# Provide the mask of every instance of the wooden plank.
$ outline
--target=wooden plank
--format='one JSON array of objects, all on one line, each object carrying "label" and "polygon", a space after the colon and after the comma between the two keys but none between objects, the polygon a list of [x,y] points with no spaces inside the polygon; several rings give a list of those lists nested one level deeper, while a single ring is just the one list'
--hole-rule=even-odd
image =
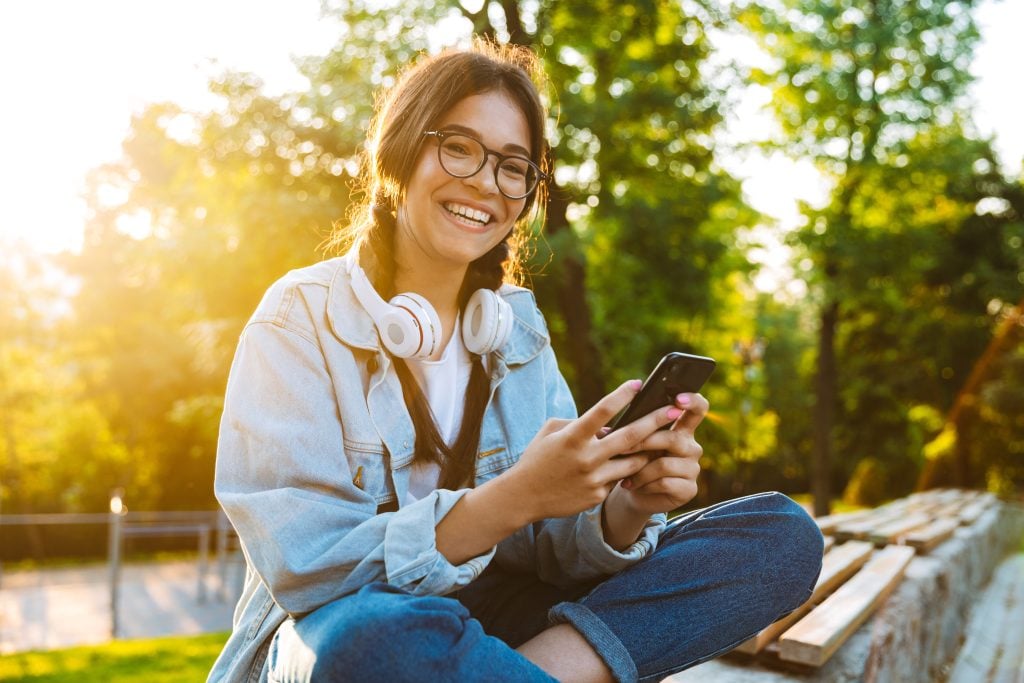
[{"label": "wooden plank", "polygon": [[903,516],[896,520],[878,526],[868,533],[868,540],[878,545],[884,545],[896,543],[909,532],[930,523],[932,518],[927,513],[917,512]]},{"label": "wooden plank", "polygon": [[873,612],[897,585],[914,554],[914,549],[906,546],[889,546],[877,552],[861,570],[807,616],[779,637],[780,657],[785,660],[816,666],[824,664],[840,646]]},{"label": "wooden plank", "polygon": [[961,524],[966,525],[973,524],[987,510],[998,500],[991,494],[983,494],[961,509],[959,515]]},{"label": "wooden plank", "polygon": [[954,503],[963,503],[971,499],[975,492],[966,490],[956,489],[942,489],[937,492],[936,499],[945,504]]},{"label": "wooden plank", "polygon": [[956,499],[944,497],[944,493],[931,491],[912,495],[906,499],[909,503],[908,509],[915,511],[920,511],[927,512],[936,510],[955,501]]},{"label": "wooden plank", "polygon": [[960,512],[966,504],[964,501],[956,501],[940,504],[934,511],[934,516],[937,518],[954,518],[959,519],[959,514]]},{"label": "wooden plank", "polygon": [[823,539],[824,543],[823,548],[823,553],[828,553],[830,549],[834,546],[835,542],[834,537],[830,536],[824,536]]},{"label": "wooden plank", "polygon": [[882,510],[880,507],[877,514],[849,523],[842,524],[835,528],[833,533],[839,541],[851,539],[865,540],[874,529],[889,523],[897,521],[903,517],[905,513],[903,510]]},{"label": "wooden plank", "polygon": [[822,569],[811,597],[802,605],[793,612],[770,625],[756,635],[735,648],[736,651],[747,654],[756,654],[806,614],[865,564],[873,551],[873,545],[867,542],[851,541],[836,547],[824,556]]},{"label": "wooden plank", "polygon": [[872,509],[853,512],[845,513],[838,513],[816,518],[815,521],[818,525],[820,530],[823,534],[829,534],[840,524],[854,521],[865,518],[876,512]]},{"label": "wooden plank", "polygon": [[913,530],[904,537],[904,542],[913,547],[920,553],[926,553],[953,535],[955,531],[959,526],[959,518],[939,518],[925,526]]},{"label": "wooden plank", "polygon": [[938,490],[930,496],[929,500],[935,505],[937,509],[946,508],[958,509],[969,503],[973,498],[974,492],[957,489],[944,489]]}]

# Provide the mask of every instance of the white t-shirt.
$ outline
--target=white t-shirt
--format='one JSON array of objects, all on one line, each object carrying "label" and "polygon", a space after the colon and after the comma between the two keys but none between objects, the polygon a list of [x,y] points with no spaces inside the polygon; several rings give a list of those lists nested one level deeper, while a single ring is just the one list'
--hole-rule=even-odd
[{"label": "white t-shirt", "polygon": [[[452,446],[457,438],[462,420],[465,398],[472,367],[472,358],[462,339],[460,327],[457,319],[454,333],[443,351],[440,359],[433,361],[411,358],[405,360],[424,395],[433,414],[441,437],[448,446]],[[437,488],[441,471],[437,463],[415,463],[412,470],[406,504],[419,500]]]}]

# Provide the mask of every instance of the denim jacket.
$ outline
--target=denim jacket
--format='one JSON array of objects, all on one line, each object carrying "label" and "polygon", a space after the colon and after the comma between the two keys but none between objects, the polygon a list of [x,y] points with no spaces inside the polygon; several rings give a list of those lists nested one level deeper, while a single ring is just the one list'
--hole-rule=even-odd
[{"label": "denim jacket", "polygon": [[[219,439],[215,481],[216,494],[238,534],[247,563],[246,584],[235,611],[233,633],[210,674],[210,681],[262,681],[268,645],[280,624],[288,617],[298,618],[369,583],[386,582],[418,595],[445,595],[470,583],[493,561],[504,567],[530,571],[557,586],[614,573],[648,555],[654,548],[665,517],[653,516],[634,545],[619,553],[603,541],[600,506],[569,517],[550,519],[527,525],[484,554],[453,566],[436,548],[435,527],[467,490],[440,490],[404,506],[414,452],[414,430],[390,356],[381,348],[375,326],[352,292],[345,263],[351,254],[289,273],[270,288],[243,331],[230,372]],[[483,419],[475,476],[478,485],[510,469],[548,417],[575,418],[576,411],[570,392],[557,367],[543,318],[529,290],[505,285],[498,291],[511,305],[516,318],[510,340],[488,358],[492,392]]]}]

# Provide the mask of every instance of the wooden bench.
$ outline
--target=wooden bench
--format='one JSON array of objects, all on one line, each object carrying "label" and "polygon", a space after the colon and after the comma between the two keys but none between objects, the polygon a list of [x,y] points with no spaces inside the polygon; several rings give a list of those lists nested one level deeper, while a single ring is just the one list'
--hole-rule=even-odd
[{"label": "wooden bench", "polygon": [[908,565],[916,554],[925,554],[950,537],[960,525],[972,523],[998,500],[992,494],[951,489],[914,494],[871,510],[833,515],[815,520],[829,541],[823,560],[823,569],[811,597],[804,605],[738,647],[734,651],[755,656],[774,643],[768,654],[769,658],[816,667],[823,665],[860,625],[864,623],[900,582]]},{"label": "wooden bench", "polygon": [[[994,548],[993,535],[1004,510],[995,495],[973,491],[943,489],[914,494],[871,510],[832,515],[816,519],[826,539],[822,571],[809,601],[733,650],[727,657],[672,676],[665,680],[680,683],[702,680],[792,680],[772,677],[771,671],[796,673],[809,680],[843,680],[841,672],[850,670],[850,654],[838,666],[826,666],[854,634],[885,605],[888,598],[900,588],[912,566],[915,575],[903,598],[917,601],[910,610],[906,601],[898,609],[918,614],[910,626],[926,634],[931,626],[943,632],[928,642],[928,660],[942,659],[946,667],[955,653],[948,641],[959,644],[959,638],[949,637],[948,615],[941,623],[930,624],[927,601],[945,591],[962,604],[971,605],[971,582],[982,585],[1010,546],[1018,543],[1024,530],[1024,514],[1016,513],[1014,529],[999,531],[1001,548]],[[894,633],[888,641],[901,641],[908,647],[916,636]],[[947,573],[947,565],[958,562],[972,565],[955,569],[961,576]],[[874,635],[860,636],[860,650],[870,649],[863,640],[874,641]],[[911,668],[911,680],[929,680],[928,674],[916,675]],[[965,611],[943,603],[935,608]],[[729,667],[742,667],[743,676],[737,676]],[[751,674],[751,669],[762,669],[766,674]]]}]

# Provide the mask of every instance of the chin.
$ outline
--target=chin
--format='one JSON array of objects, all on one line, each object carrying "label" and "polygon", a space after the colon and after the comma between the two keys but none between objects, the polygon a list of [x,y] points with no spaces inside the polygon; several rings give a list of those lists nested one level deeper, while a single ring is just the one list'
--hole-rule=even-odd
[{"label": "chin", "polygon": [[[486,254],[500,242],[500,237],[484,240],[454,240],[443,245],[438,251],[439,255],[452,262],[467,265]],[[508,231],[501,232],[502,238]]]}]

